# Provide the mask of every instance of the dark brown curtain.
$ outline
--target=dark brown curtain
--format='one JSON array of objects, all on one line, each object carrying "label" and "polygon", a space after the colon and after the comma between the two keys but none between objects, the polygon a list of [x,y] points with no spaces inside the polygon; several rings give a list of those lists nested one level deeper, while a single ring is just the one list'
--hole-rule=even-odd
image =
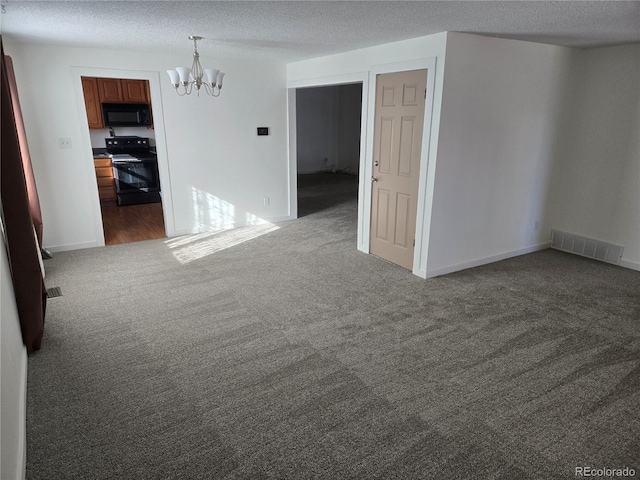
[{"label": "dark brown curtain", "polygon": [[12,60],[10,56],[4,56],[6,64],[8,82],[19,143],[23,166],[31,216],[38,240],[40,249],[42,246],[42,236],[43,230],[42,217],[39,199],[32,167],[26,134],[19,101]]},{"label": "dark brown curtain", "polygon": [[[34,234],[34,222],[30,206],[35,202],[30,201],[27,183],[27,178],[33,179],[29,157],[23,158],[23,152],[27,149],[25,136],[25,150],[21,149],[19,129],[16,125],[16,117],[14,107],[20,105],[12,100],[9,82],[9,73],[0,36],[1,64],[1,100],[0,190],[7,247],[23,340],[29,354],[40,348],[44,327],[44,320],[46,305],[46,290],[40,264],[40,246]],[[28,161],[29,165],[26,170],[22,161]],[[39,206],[36,192],[35,203]],[[35,192],[35,181],[32,186]]]}]

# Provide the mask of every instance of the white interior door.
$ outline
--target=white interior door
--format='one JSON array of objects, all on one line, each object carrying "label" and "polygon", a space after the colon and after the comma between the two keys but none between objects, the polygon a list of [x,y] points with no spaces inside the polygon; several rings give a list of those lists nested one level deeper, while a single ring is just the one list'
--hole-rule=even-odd
[{"label": "white interior door", "polygon": [[425,107],[427,70],[414,70],[410,71],[377,75],[376,92],[372,188],[370,247],[370,253],[412,270],[415,244],[416,218],[420,163]]}]

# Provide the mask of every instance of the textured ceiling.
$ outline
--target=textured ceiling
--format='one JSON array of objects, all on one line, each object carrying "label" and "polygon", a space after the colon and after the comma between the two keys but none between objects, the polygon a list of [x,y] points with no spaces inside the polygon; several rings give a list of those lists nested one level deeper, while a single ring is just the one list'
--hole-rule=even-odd
[{"label": "textured ceiling", "polygon": [[180,1],[47,1],[1,0],[3,7],[1,30],[5,41],[153,52],[163,51],[184,52],[192,48],[187,36],[191,34],[206,37],[199,45],[200,51],[221,57],[270,58],[288,62],[447,31],[465,32],[575,47],[595,47],[640,42],[640,2],[600,1],[581,2],[565,1],[479,1],[407,2],[385,1]]}]

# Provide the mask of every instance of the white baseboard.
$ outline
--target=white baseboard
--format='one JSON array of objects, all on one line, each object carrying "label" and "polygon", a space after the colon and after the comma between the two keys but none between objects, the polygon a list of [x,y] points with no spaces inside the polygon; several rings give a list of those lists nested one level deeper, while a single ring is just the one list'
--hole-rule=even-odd
[{"label": "white baseboard", "polygon": [[495,255],[461,263],[433,270],[428,269],[424,278],[431,278],[483,265],[530,253],[550,248],[552,242],[545,242],[543,243]]},{"label": "white baseboard", "polygon": [[427,271],[419,268],[413,270],[412,273],[417,276],[424,279],[428,278],[430,277],[427,277]]},{"label": "white baseboard", "polygon": [[67,251],[83,249],[89,248],[93,248],[98,246],[97,242],[87,242],[71,244],[52,246],[43,246],[48,250],[53,253]]},{"label": "white baseboard", "polygon": [[267,219],[268,222],[273,223],[277,223],[289,221],[294,220],[296,220],[297,219],[290,216],[282,216],[280,217],[275,217]]},{"label": "white baseboard", "polygon": [[12,431],[12,435],[7,445],[3,444],[3,453],[1,475],[2,479],[13,480],[24,480],[26,477],[26,400],[27,378],[27,358],[26,347],[23,347],[23,351],[21,356],[20,375],[19,382],[17,404],[13,404],[13,397],[10,405],[3,405],[3,409],[5,408],[12,411],[11,425],[3,428],[12,428],[17,418],[17,431]]},{"label": "white baseboard", "polygon": [[21,398],[19,416],[20,420],[19,443],[21,451],[18,455],[19,466],[16,470],[17,478],[24,480],[26,477],[26,409],[27,383],[27,375],[28,361],[25,347],[25,353],[23,357],[23,361],[21,377]]},{"label": "white baseboard", "polygon": [[638,271],[640,271],[640,263],[638,262],[634,262],[626,260],[624,258],[620,260],[620,262],[619,266],[630,269]]},{"label": "white baseboard", "polygon": [[182,236],[191,234],[196,233],[202,233],[200,232],[193,232],[190,230],[172,230],[174,231],[170,234],[172,235],[168,235],[168,238],[172,238]]}]

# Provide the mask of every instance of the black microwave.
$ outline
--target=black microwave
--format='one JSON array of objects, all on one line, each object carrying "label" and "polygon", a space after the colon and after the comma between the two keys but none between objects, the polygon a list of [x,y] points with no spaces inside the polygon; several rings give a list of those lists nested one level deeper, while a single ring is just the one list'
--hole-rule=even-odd
[{"label": "black microwave", "polygon": [[108,127],[139,126],[151,126],[151,116],[150,109],[148,104],[134,103],[103,103],[102,108],[104,121],[104,125]]}]

